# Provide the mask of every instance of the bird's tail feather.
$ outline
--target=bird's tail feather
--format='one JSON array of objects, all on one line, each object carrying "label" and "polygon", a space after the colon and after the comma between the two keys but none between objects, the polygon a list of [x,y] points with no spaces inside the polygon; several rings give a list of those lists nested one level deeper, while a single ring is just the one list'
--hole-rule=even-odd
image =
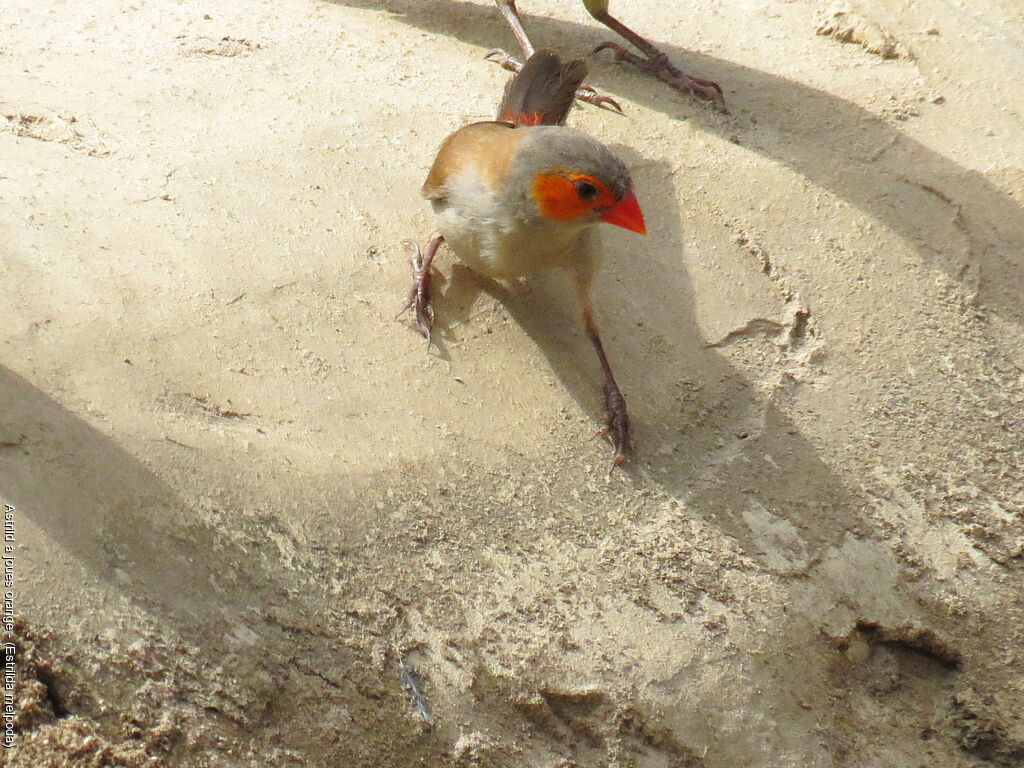
[{"label": "bird's tail feather", "polygon": [[584,60],[562,61],[556,52],[549,50],[538,50],[526,61],[521,70],[507,83],[498,113],[499,121],[509,121],[522,125],[556,125],[563,124],[574,101],[576,92],[588,72]]}]

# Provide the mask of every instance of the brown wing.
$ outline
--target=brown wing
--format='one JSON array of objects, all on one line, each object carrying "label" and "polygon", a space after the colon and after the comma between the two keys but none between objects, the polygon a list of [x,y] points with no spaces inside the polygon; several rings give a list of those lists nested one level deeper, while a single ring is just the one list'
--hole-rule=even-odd
[{"label": "brown wing", "polygon": [[473,168],[489,188],[496,189],[501,185],[522,134],[513,124],[505,122],[479,122],[463,127],[446,138],[440,148],[421,191],[424,197],[431,200],[441,200],[445,198],[447,181],[468,168]]}]

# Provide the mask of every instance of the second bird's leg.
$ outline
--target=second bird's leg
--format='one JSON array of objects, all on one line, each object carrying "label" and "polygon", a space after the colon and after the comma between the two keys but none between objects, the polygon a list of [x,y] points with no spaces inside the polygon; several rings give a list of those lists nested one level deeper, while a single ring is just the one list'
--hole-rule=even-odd
[{"label": "second bird's leg", "polygon": [[499,9],[510,27],[513,34],[516,38],[523,52],[525,58],[532,56],[535,51],[523,25],[516,6],[515,0],[496,0]]},{"label": "second bird's leg", "polygon": [[667,56],[647,40],[609,14],[607,10],[608,0],[583,0],[588,10],[593,17],[629,42],[642,52],[643,57],[631,52],[618,43],[606,42],[596,47],[593,51],[610,50],[614,51],[616,60],[628,62],[658,77],[670,85],[697,98],[713,102],[721,112],[727,112],[721,87],[715,82],[691,76],[681,71],[670,62]]},{"label": "second bird's leg", "polygon": [[417,242],[410,240],[402,241],[412,249],[412,263],[414,274],[414,281],[406,302],[399,315],[414,307],[418,331],[430,342],[430,334],[435,316],[431,301],[430,292],[431,275],[430,270],[432,262],[441,244],[444,240],[442,235],[436,235],[428,244],[426,256],[424,257]]},{"label": "second bird's leg", "polygon": [[[516,7],[515,0],[496,0],[500,10],[510,27],[520,46],[526,59],[533,55],[535,50],[526,32]],[[590,86],[584,84],[576,91],[576,99],[600,107],[612,106],[617,111],[621,113],[621,108],[617,102],[609,97],[598,94],[596,90]],[[503,50],[499,49],[493,49],[486,54],[485,58],[492,59],[509,71],[518,72],[522,68],[522,64]]]}]

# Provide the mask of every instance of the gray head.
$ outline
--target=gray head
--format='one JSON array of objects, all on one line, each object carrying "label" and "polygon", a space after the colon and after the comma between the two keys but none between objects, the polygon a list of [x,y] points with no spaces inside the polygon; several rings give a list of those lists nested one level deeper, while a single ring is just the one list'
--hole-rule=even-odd
[{"label": "gray head", "polygon": [[629,171],[619,158],[600,142],[577,130],[562,126],[535,126],[519,128],[525,133],[509,168],[507,188],[524,213],[560,221],[575,221],[582,223],[605,221],[639,232],[644,232],[643,218],[633,192]]}]

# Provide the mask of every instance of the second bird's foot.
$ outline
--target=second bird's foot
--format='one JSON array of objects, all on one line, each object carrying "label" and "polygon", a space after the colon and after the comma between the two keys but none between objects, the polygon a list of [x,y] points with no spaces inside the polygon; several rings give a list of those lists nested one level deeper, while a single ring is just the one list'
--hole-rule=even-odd
[{"label": "second bird's foot", "polygon": [[504,69],[516,73],[522,70],[523,64],[502,49],[496,48],[488,51],[484,56],[485,59],[496,63]]},{"label": "second bird's foot", "polygon": [[614,51],[616,61],[624,61],[656,76],[673,87],[700,100],[712,102],[720,112],[727,113],[723,92],[720,86],[712,81],[688,75],[673,65],[663,52],[649,58],[633,53],[620,44],[613,42],[605,42],[596,47],[592,53],[608,50]]}]

